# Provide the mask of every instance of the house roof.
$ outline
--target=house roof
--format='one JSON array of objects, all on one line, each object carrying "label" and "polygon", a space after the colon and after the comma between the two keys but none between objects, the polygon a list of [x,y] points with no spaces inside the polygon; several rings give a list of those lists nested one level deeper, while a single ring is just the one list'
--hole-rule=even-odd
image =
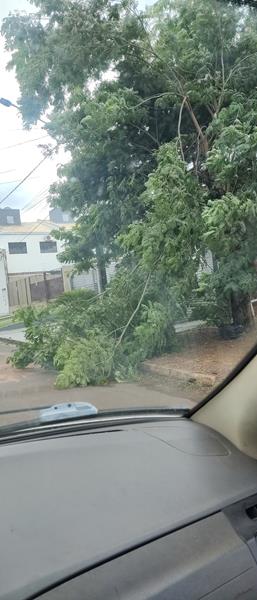
[{"label": "house roof", "polygon": [[41,233],[49,234],[52,230],[61,228],[66,229],[71,229],[74,225],[74,223],[65,223],[57,224],[52,222],[48,220],[38,220],[35,222],[24,222],[19,225],[4,225],[0,226],[0,234],[26,234],[43,234]]}]

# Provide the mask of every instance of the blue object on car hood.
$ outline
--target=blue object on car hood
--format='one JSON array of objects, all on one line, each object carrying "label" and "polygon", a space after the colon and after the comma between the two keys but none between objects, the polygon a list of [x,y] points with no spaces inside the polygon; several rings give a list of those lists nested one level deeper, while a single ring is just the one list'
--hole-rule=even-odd
[{"label": "blue object on car hood", "polygon": [[53,421],[59,419],[61,420],[67,418],[77,418],[75,417],[94,415],[98,413],[97,408],[93,405],[89,403],[85,402],[74,402],[72,403],[62,403],[54,405],[48,408],[44,409],[40,411],[40,420],[45,422],[49,421]]}]

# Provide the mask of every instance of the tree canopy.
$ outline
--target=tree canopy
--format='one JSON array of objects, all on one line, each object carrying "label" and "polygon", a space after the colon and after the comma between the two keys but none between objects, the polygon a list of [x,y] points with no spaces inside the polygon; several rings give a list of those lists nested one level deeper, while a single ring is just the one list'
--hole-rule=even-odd
[{"label": "tree canopy", "polygon": [[158,271],[170,282],[170,277],[188,293],[197,287],[196,275],[208,249],[214,254],[214,268],[205,287],[200,287],[200,293],[206,295],[212,288],[219,303],[227,302],[234,321],[245,319],[244,311],[239,310],[256,287],[255,260],[256,256],[257,202],[256,162],[257,158],[257,15],[252,5],[218,0],[159,0],[151,8],[140,11],[131,0],[114,3],[110,0],[32,0],[38,11],[30,15],[16,14],[5,19],[2,29],[11,58],[10,68],[15,68],[21,91],[20,104],[25,126],[29,126],[45,113],[49,121],[46,127],[58,144],[62,144],[71,154],[71,161],[59,169],[59,180],[50,189],[51,203],[72,211],[76,219],[74,231],[57,233],[68,242],[61,258],[86,269],[96,258],[96,248],[102,265],[113,256],[132,256],[147,272]]}]

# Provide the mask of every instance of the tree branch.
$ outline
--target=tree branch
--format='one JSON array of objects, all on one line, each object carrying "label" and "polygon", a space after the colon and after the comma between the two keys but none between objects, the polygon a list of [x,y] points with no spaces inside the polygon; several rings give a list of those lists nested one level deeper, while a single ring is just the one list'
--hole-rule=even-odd
[{"label": "tree branch", "polygon": [[203,133],[202,129],[197,119],[190,103],[188,99],[186,97],[185,101],[185,105],[187,109],[198,135],[201,142],[202,148],[205,154],[206,155],[208,151],[208,141],[206,137]]},{"label": "tree branch", "polygon": [[159,147],[160,147],[160,143],[159,142],[150,132],[145,129],[142,128],[135,124],[131,123],[131,126],[138,130],[139,131],[146,135],[155,142],[155,144]]},{"label": "tree branch", "polygon": [[209,105],[206,105],[206,107],[208,111],[212,118],[213,119],[215,115],[215,114],[212,109]]},{"label": "tree branch", "polygon": [[[141,27],[147,39],[148,43],[148,52],[149,52],[167,68],[167,63],[156,51],[153,47],[151,41],[149,32],[145,26],[144,20],[141,15],[137,13],[137,11],[130,6],[128,9],[137,19],[141,25]],[[182,97],[184,96],[183,87],[179,78],[176,73],[175,69],[168,64],[174,79],[175,79],[177,86],[177,91]],[[167,74],[169,73],[164,72],[164,76],[171,82],[174,83],[173,79]]]},{"label": "tree branch", "polygon": [[165,92],[157,94],[156,94],[145,99],[144,99],[137,104],[132,106],[127,106],[126,104],[126,108],[129,110],[132,110],[139,107],[140,106],[148,102],[153,99],[157,99],[166,95],[170,95],[172,93],[170,92]]},{"label": "tree branch", "polygon": [[116,344],[115,349],[116,350],[119,345],[120,345],[127,330],[130,324],[134,318],[138,311],[141,305],[147,290],[149,283],[151,275],[151,273],[149,273],[146,280],[143,290],[137,305],[124,328]]},{"label": "tree branch", "polygon": [[179,110],[178,128],[178,136],[180,147],[181,155],[184,162],[185,162],[185,159],[183,150],[183,146],[181,138],[181,123],[183,110],[185,103],[187,99],[186,96],[185,96],[181,104],[180,111]]}]

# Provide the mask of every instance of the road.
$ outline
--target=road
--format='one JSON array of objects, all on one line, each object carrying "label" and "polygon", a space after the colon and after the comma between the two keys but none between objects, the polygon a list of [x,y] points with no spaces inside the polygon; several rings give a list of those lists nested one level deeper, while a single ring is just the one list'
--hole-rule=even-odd
[{"label": "road", "polygon": [[35,413],[31,411],[19,415],[15,414],[5,415],[1,414],[6,411],[13,411],[55,404],[63,402],[83,401],[90,402],[100,409],[106,409],[136,407],[193,407],[192,401],[183,398],[177,390],[162,389],[160,385],[156,384],[153,378],[131,383],[116,383],[99,386],[89,386],[85,388],[75,388],[67,390],[57,390],[54,386],[56,373],[38,368],[17,369],[6,363],[7,358],[14,349],[12,345],[0,341],[0,425],[35,417]]}]

